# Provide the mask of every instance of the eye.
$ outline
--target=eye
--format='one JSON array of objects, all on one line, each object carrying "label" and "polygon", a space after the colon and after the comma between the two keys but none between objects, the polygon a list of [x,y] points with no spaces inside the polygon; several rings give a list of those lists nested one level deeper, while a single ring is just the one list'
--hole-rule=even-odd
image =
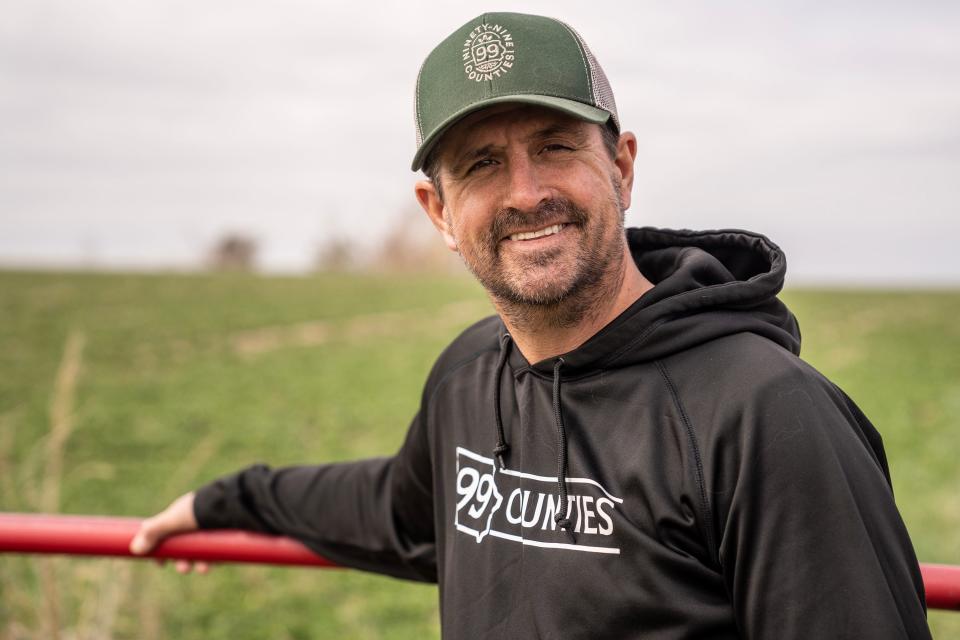
[{"label": "eye", "polygon": [[469,167],[466,172],[466,176],[476,171],[496,163],[492,158],[485,158],[476,162]]},{"label": "eye", "polygon": [[544,145],[540,153],[546,152],[550,152],[569,151],[573,150],[572,147],[562,143],[552,143]]}]

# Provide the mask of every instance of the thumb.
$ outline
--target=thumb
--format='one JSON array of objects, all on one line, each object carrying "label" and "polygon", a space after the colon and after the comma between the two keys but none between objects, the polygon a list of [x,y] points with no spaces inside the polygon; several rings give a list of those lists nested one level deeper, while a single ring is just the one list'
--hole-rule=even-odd
[{"label": "thumb", "polygon": [[143,521],[129,546],[131,553],[141,555],[148,553],[164,538],[172,534],[195,530],[199,527],[193,515],[193,493],[188,493],[174,501],[169,507],[160,513]]},{"label": "thumb", "polygon": [[159,526],[153,523],[157,518],[148,518],[141,523],[140,527],[129,545],[130,552],[136,555],[142,555],[147,553],[156,546],[156,545],[164,535]]}]

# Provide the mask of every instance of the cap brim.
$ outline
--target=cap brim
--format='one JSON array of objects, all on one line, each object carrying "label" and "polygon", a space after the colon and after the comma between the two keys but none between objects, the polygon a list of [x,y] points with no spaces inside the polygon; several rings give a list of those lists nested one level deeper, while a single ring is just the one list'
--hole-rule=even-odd
[{"label": "cap brim", "polygon": [[474,103],[455,113],[445,120],[424,138],[414,157],[411,168],[414,172],[422,168],[423,161],[446,131],[464,117],[470,114],[496,104],[515,103],[537,105],[557,110],[582,120],[593,123],[602,124],[609,119],[611,114],[606,111],[584,103],[569,99],[550,96],[522,95],[497,96]]}]

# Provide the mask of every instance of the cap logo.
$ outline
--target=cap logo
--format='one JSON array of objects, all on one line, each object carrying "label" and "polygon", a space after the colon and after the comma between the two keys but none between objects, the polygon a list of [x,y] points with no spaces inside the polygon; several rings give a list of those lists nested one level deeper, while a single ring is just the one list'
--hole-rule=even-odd
[{"label": "cap logo", "polygon": [[498,78],[505,74],[512,68],[515,58],[514,43],[512,35],[503,27],[497,23],[492,25],[483,23],[473,29],[465,41],[462,53],[463,64],[465,73],[469,79],[477,82],[488,81]]}]

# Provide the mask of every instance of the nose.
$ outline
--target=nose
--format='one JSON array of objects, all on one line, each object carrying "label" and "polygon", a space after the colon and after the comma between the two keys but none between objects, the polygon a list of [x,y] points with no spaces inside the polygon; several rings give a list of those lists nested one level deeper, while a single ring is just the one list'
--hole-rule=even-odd
[{"label": "nose", "polygon": [[550,198],[550,193],[544,182],[536,164],[524,153],[516,153],[511,155],[507,164],[508,175],[507,190],[504,206],[522,211],[529,211],[535,209],[540,202]]}]

